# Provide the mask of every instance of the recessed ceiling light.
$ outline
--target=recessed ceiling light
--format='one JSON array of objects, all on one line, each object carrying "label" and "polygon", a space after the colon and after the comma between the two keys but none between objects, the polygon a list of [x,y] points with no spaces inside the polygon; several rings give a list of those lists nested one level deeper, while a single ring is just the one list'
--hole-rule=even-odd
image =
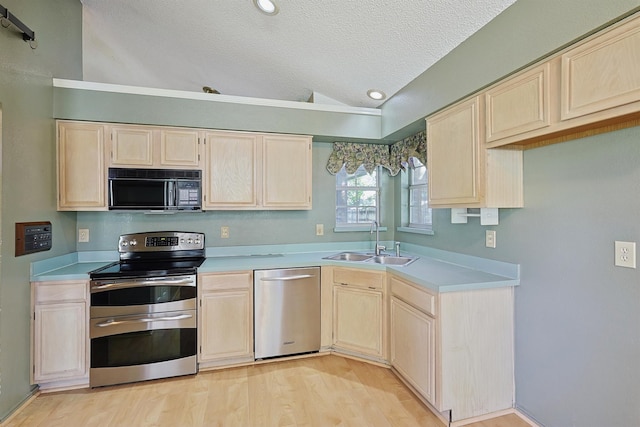
[{"label": "recessed ceiling light", "polygon": [[372,99],[377,100],[383,100],[386,98],[386,94],[379,90],[371,89],[367,91],[367,95]]},{"label": "recessed ceiling light", "polygon": [[253,0],[255,6],[263,13],[269,15],[275,15],[279,12],[279,8],[278,7],[273,1],[269,0]]}]

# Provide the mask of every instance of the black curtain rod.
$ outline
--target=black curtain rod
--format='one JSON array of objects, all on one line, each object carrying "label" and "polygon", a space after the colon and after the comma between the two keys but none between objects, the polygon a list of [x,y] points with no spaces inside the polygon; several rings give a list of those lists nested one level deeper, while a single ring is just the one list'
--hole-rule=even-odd
[{"label": "black curtain rod", "polygon": [[35,33],[19,19],[14,15],[9,12],[6,8],[0,5],[0,15],[11,23],[19,29],[23,34],[23,41],[35,41]]}]

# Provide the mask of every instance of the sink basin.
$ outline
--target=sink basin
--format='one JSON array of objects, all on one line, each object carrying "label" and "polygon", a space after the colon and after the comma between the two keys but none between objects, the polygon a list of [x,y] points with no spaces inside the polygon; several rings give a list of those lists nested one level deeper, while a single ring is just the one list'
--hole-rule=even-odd
[{"label": "sink basin", "polygon": [[324,259],[343,261],[360,262],[368,262],[387,265],[404,266],[409,264],[418,259],[417,257],[401,256],[394,256],[385,254],[377,255],[372,253],[344,252],[325,257]]},{"label": "sink basin", "polygon": [[374,256],[366,261],[381,264],[401,266],[407,265],[416,260],[417,258],[413,257],[397,256],[383,255],[378,256]]},{"label": "sink basin", "polygon": [[349,252],[344,252],[325,257],[325,259],[335,260],[348,261],[364,261],[372,258],[372,255],[359,253]]}]

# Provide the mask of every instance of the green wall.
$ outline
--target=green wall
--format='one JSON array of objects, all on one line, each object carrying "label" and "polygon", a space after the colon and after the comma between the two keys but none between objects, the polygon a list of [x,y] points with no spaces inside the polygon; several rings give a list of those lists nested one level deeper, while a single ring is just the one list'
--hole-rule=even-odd
[{"label": "green wall", "polygon": [[[39,46],[33,51],[13,26],[6,29],[0,27],[0,103],[2,111],[2,165],[1,230],[2,236],[0,277],[0,421],[31,393],[29,380],[30,308],[29,264],[33,261],[75,251],[75,213],[56,213],[55,190],[55,129],[52,113],[53,98],[52,77],[81,79],[81,6],[78,0],[3,0],[2,5],[34,31]],[[52,221],[54,245],[50,252],[14,257],[15,222]]]}]

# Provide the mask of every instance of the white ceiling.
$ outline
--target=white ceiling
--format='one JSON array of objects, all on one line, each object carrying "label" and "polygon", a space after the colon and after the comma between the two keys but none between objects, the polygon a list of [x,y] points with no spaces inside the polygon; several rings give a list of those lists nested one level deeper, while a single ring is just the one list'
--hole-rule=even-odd
[{"label": "white ceiling", "polygon": [[260,13],[249,0],[82,0],[83,8],[83,60],[85,81],[202,92],[202,86],[209,86],[227,95],[298,101],[306,101],[315,93],[316,102],[325,97],[353,107],[377,107],[382,103],[366,97],[367,89],[380,89],[390,97],[513,3],[516,0],[276,0],[281,11],[273,17]]}]

